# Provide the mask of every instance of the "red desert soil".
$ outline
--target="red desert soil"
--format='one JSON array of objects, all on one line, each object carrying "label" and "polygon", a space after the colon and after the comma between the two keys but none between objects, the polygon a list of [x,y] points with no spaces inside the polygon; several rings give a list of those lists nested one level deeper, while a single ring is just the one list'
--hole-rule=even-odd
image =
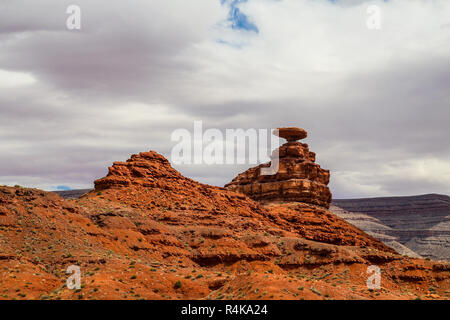
[{"label": "red desert soil", "polygon": [[[326,209],[311,204],[295,203],[261,205],[241,194],[222,188],[205,185],[184,177],[170,166],[167,160],[154,151],[132,156],[127,162],[116,162],[109,170],[108,176],[95,182],[96,189],[80,199],[64,200],[55,194],[33,189],[0,187],[0,299],[417,299],[448,299],[450,291],[450,264],[405,257],[341,219]],[[65,285],[67,277],[66,270],[69,265],[80,265],[82,289],[70,291]],[[366,285],[367,269],[371,264],[381,267],[381,290],[369,290]]]}]

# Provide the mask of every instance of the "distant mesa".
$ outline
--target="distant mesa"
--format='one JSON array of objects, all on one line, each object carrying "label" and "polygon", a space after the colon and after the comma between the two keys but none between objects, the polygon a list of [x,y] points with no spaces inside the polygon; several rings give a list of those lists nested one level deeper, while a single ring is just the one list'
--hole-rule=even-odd
[{"label": "distant mesa", "polygon": [[83,195],[91,191],[93,189],[77,189],[73,190],[63,190],[53,191],[58,194],[63,198],[66,199],[77,199],[81,197]]},{"label": "distant mesa", "polygon": [[330,174],[329,170],[323,169],[315,162],[315,153],[310,151],[308,145],[297,141],[307,137],[307,133],[304,129],[293,127],[285,127],[274,130],[274,134],[288,141],[272,154],[272,162],[277,161],[276,156],[278,152],[278,171],[273,175],[261,175],[261,168],[267,168],[271,166],[271,162],[250,169],[240,174],[224,187],[242,193],[257,201],[264,203],[275,202],[275,203],[292,202],[301,202],[329,208],[332,197],[330,190],[327,186],[330,178]]}]

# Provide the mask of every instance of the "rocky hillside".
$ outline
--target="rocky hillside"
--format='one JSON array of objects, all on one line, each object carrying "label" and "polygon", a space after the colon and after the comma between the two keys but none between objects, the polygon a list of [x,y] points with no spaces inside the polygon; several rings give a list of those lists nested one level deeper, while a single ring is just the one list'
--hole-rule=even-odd
[{"label": "rocky hillside", "polygon": [[430,194],[426,195],[405,197],[390,197],[359,199],[333,200],[332,211],[349,222],[405,254],[433,259],[450,261],[450,196]]},{"label": "rocky hillside", "polygon": [[[443,199],[449,197],[442,195],[422,195],[424,196],[370,198],[374,201],[380,202],[378,208],[387,208],[390,210],[391,217],[386,217],[385,215],[377,217],[377,213],[363,213],[365,209],[358,207],[358,202],[363,199],[339,199],[333,200],[330,211],[396,250],[398,252],[413,257],[420,257],[429,258],[433,260],[441,260],[450,261],[450,238],[449,240],[450,226],[449,220],[450,212],[449,208],[446,214],[440,214],[436,217],[432,217],[425,215],[406,216],[404,222],[387,224],[385,220],[395,221],[394,216],[402,214],[401,210],[396,211],[388,208],[391,198],[397,199],[401,198],[416,199],[427,197],[432,198],[434,197]],[[90,189],[83,190],[61,191],[58,194],[67,199],[75,199],[90,191]],[[429,230],[415,227],[418,226],[423,226],[436,218],[438,219],[436,224],[431,226]],[[432,211],[426,204],[422,202],[422,208],[423,212]],[[349,208],[346,211],[343,207]],[[408,225],[413,227],[408,229]]]},{"label": "rocky hillside", "polygon": [[[0,187],[0,298],[5,299],[416,299],[449,299],[450,265],[400,256],[392,249],[323,208],[304,203],[270,204],[263,206],[241,194],[221,188],[204,185],[184,177],[170,166],[167,160],[155,152],[145,152],[113,165],[105,178],[95,181],[96,189],[79,199],[65,200],[55,194],[33,189]],[[368,290],[367,285],[367,267],[374,264],[382,268],[381,290]],[[80,290],[69,290],[65,285],[69,265],[80,266],[82,275]]]}]

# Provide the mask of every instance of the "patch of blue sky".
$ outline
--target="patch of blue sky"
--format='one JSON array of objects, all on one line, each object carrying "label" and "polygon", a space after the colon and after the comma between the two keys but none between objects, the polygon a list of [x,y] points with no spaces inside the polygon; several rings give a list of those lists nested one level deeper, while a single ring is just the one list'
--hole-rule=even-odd
[{"label": "patch of blue sky", "polygon": [[225,5],[229,7],[228,21],[231,23],[231,28],[237,30],[242,30],[251,31],[256,33],[260,32],[254,23],[250,21],[247,15],[246,15],[240,10],[239,5],[242,3],[247,2],[247,0],[220,0],[222,5]]},{"label": "patch of blue sky", "polygon": [[56,187],[57,191],[67,191],[71,190],[71,188],[67,186],[63,185],[59,185]]}]

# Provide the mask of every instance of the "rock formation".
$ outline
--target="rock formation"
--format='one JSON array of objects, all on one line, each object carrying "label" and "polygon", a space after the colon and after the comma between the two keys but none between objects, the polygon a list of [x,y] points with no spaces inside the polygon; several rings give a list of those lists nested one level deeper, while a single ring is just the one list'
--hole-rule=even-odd
[{"label": "rock formation", "polygon": [[[290,299],[449,299],[450,264],[403,257],[387,246],[325,209],[314,205],[300,202],[260,204],[239,193],[222,188],[205,185],[183,176],[162,156],[155,152],[143,152],[124,162],[114,163],[106,177],[95,181],[96,189],[78,199],[65,200],[55,194],[33,189],[0,187],[0,299]],[[378,290],[367,290],[367,266],[378,263],[383,269],[382,288]],[[68,277],[65,270],[72,265],[80,266],[82,273],[80,290],[71,290],[64,286]]]},{"label": "rock formation", "polygon": [[[307,137],[307,132],[299,128],[279,128],[273,132],[280,137],[288,141],[279,148],[273,152],[271,163],[263,164],[248,170],[240,174],[228,184],[224,187],[245,194],[251,198],[263,203],[284,202],[301,202],[320,206],[328,209],[331,201],[331,193],[327,185],[329,182],[330,174],[328,170],[322,169],[319,165],[315,163],[315,153],[310,151],[307,144],[296,141]],[[270,167],[273,163],[276,167],[276,162],[278,162],[278,171],[272,175],[263,175],[261,169]]]},{"label": "rock formation", "polygon": [[182,175],[171,167],[167,159],[155,152],[150,151],[132,155],[126,162],[114,162],[113,166],[109,167],[107,176],[103,178],[99,179],[94,182],[95,190],[100,191],[104,189],[126,187],[136,185],[149,188],[157,187],[160,182],[167,179],[169,180],[176,181],[182,179]]}]

